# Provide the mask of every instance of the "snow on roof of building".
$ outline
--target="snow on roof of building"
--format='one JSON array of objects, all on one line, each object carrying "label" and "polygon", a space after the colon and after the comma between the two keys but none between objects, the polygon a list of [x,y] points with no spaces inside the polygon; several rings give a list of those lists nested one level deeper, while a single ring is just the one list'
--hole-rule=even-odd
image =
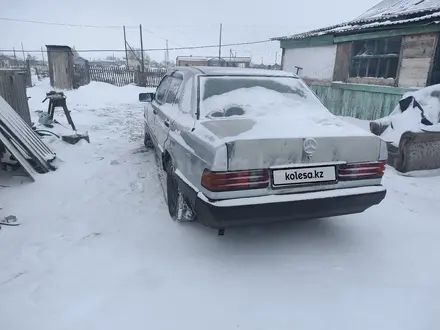
[{"label": "snow on roof of building", "polygon": [[[176,59],[179,61],[203,61],[218,60],[218,56],[178,56]],[[232,62],[244,62],[251,61],[251,57],[230,57],[226,56],[221,58],[222,60]]]},{"label": "snow on roof of building", "polygon": [[341,34],[347,32],[364,30],[373,28],[397,25],[425,21],[431,21],[432,24],[438,24],[440,23],[436,18],[440,17],[440,0],[384,0],[371,8],[362,15],[351,21],[331,26],[293,35],[274,38],[271,40],[289,40],[302,39],[310,37],[333,34]]},{"label": "snow on roof of building", "polygon": [[384,0],[371,8],[356,19],[375,18],[385,15],[399,15],[411,13],[415,13],[419,12],[432,10],[434,11],[439,9],[440,5],[440,0]]},{"label": "snow on roof of building", "polygon": [[177,60],[185,60],[202,61],[207,61],[208,59],[208,57],[202,56],[179,56],[178,55]]}]

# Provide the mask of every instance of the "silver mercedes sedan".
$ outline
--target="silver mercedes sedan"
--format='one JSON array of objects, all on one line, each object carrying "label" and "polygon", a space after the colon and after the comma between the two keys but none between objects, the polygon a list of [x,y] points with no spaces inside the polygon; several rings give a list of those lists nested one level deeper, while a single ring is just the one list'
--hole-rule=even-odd
[{"label": "silver mercedes sedan", "polygon": [[169,71],[162,80],[155,93],[139,93],[139,100],[146,103],[144,112],[145,126],[145,145],[156,150],[161,170],[165,179],[163,184],[170,216],[177,221],[197,221],[222,233],[227,227],[290,220],[337,216],[362,212],[372,206],[378,204],[385,198],[386,190],[381,184],[387,158],[387,145],[379,137],[350,124],[331,114],[304,82],[296,75],[281,71],[218,67],[176,67]]}]

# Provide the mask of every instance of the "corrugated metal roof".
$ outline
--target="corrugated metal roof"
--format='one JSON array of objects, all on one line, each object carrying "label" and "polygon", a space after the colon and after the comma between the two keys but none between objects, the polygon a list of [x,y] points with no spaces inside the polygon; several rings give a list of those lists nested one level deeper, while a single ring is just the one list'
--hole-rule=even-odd
[{"label": "corrugated metal roof", "polygon": [[[43,142],[39,137],[32,129],[13,109],[0,95],[0,133],[2,142],[6,145],[11,153],[18,157],[22,158],[20,162],[32,177],[38,167],[38,172],[48,172],[55,168],[49,163],[54,160],[56,156]],[[29,168],[35,166],[33,171],[28,170]],[[34,164],[30,164],[29,159],[33,161]],[[19,157],[16,153],[20,153]],[[25,164],[22,160],[26,160]]]},{"label": "corrugated metal roof", "polygon": [[440,0],[384,0],[361,15],[356,19],[375,18],[382,16],[395,15],[399,15],[412,13],[430,10],[437,10],[440,6]]},{"label": "corrugated metal roof", "polygon": [[[289,36],[274,38],[272,40],[291,40],[302,39],[310,37],[332,34],[338,34],[353,31],[358,31],[378,27],[392,26],[402,24],[425,21],[429,21],[440,16],[440,0],[384,0],[354,20],[336,25]],[[436,21],[432,23],[438,24]]]}]

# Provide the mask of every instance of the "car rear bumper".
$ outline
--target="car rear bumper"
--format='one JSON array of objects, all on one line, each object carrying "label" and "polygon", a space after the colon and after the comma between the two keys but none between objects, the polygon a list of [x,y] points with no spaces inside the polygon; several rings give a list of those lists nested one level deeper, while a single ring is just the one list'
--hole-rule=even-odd
[{"label": "car rear bumper", "polygon": [[192,202],[198,221],[209,227],[221,229],[235,226],[266,223],[303,219],[329,217],[360,213],[372,206],[378,204],[385,198],[386,190],[383,186],[370,186],[368,187],[350,188],[327,191],[281,195],[277,195],[216,201],[212,201],[200,192],[195,197]]}]

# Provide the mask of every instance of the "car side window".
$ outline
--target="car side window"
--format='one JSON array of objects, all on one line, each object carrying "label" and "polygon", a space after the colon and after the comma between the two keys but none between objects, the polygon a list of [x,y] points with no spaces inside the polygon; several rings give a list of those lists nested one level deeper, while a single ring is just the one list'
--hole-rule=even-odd
[{"label": "car side window", "polygon": [[194,114],[194,111],[192,111],[191,106],[192,105],[191,100],[192,94],[191,94],[194,78],[191,77],[190,79],[185,82],[182,86],[182,91],[181,96],[179,102],[179,107],[181,112],[188,114]]},{"label": "car side window", "polygon": [[182,79],[174,77],[171,77],[170,80],[169,90],[167,95],[165,103],[169,103],[170,104],[174,103],[178,103],[178,101],[177,97],[180,87],[182,84]]},{"label": "car side window", "polygon": [[166,76],[161,82],[157,89],[155,97],[155,99],[158,103],[163,104],[167,95],[168,89],[169,91],[169,86],[171,82],[171,78],[170,76]]}]

